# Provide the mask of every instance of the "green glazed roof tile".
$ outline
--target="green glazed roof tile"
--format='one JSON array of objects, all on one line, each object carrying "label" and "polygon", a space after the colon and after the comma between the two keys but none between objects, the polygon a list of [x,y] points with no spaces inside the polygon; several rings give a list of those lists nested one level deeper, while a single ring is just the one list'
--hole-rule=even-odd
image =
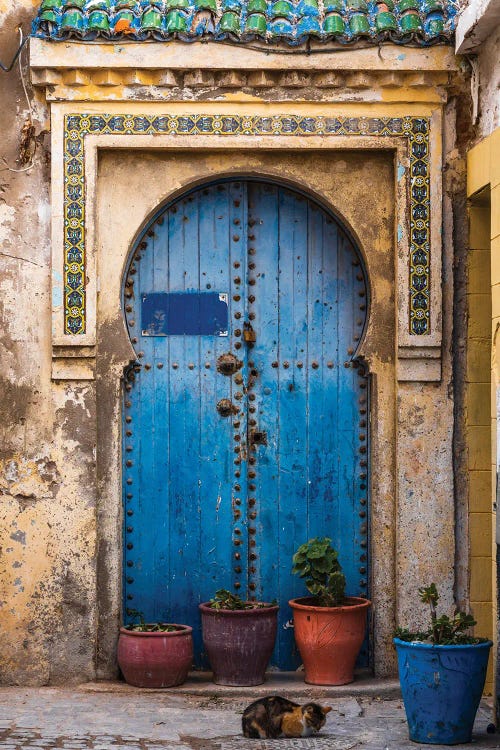
[{"label": "green glazed roof tile", "polygon": [[39,12],[33,23],[33,35],[55,41],[74,38],[86,41],[115,39],[135,41],[147,40],[168,41],[176,38],[185,41],[200,39],[218,41],[227,39],[242,44],[256,40],[269,44],[287,44],[299,48],[310,39],[318,39],[338,46],[352,43],[377,44],[383,39],[399,44],[418,44],[422,46],[452,43],[459,0],[41,0]]}]

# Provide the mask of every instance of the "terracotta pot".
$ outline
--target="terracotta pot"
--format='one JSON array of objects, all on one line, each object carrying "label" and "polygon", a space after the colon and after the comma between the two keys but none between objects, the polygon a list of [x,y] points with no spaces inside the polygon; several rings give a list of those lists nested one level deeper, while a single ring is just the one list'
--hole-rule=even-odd
[{"label": "terracotta pot", "polygon": [[213,672],[213,681],[217,684],[233,686],[251,686],[263,683],[266,668],[272,653],[276,639],[278,606],[270,606],[246,610],[215,610],[207,603],[203,603],[199,605],[201,613],[203,641]]},{"label": "terracotta pot", "polygon": [[292,599],[289,603],[293,610],[295,639],[304,665],[306,683],[321,685],[343,685],[353,681],[353,672],[356,660],[365,636],[367,612],[371,602],[367,599],[356,597],[346,597],[344,604],[338,607],[322,607],[314,605],[315,597]]},{"label": "terracotta pot", "polygon": [[174,625],[179,629],[171,632],[147,632],[131,631],[121,626],[118,644],[118,663],[126,682],[134,686],[152,688],[164,688],[182,684],[185,680],[193,661],[192,627],[185,625]]}]

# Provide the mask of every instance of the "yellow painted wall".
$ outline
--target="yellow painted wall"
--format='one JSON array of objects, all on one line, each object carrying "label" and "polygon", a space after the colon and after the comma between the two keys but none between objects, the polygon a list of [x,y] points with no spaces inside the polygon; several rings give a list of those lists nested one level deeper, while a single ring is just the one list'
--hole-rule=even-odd
[{"label": "yellow painted wall", "polygon": [[[500,385],[500,338],[497,334],[500,326],[500,128],[468,153],[468,194],[470,201],[470,225],[468,273],[468,309],[466,419],[468,442],[469,508],[469,539],[470,605],[477,623],[476,634],[496,640],[496,567],[495,518],[497,455],[497,391]],[[493,693],[494,665],[491,658],[485,689],[487,693]]]}]

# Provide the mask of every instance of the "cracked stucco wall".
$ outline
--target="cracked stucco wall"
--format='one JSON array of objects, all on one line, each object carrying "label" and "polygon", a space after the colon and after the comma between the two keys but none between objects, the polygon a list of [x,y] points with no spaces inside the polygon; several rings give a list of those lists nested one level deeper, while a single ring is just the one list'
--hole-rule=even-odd
[{"label": "cracked stucco wall", "polygon": [[[0,528],[0,616],[2,633],[0,683],[41,684],[91,676],[93,663],[95,523],[94,435],[85,428],[93,421],[94,397],[92,386],[78,387],[50,383],[50,225],[48,109],[30,88],[26,50],[21,58],[36,131],[36,151],[32,168],[16,173],[21,131],[29,112],[17,62],[10,73],[0,72],[0,349],[1,353]],[[27,0],[12,3],[0,0],[0,54],[3,64],[9,64],[19,44],[19,25],[27,35],[37,3]]]}]

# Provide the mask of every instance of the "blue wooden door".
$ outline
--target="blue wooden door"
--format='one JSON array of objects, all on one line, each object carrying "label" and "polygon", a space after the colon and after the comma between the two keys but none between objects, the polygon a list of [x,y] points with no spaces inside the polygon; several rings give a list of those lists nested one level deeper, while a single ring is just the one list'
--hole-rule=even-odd
[{"label": "blue wooden door", "polygon": [[204,664],[197,604],[210,598],[218,588],[228,588],[250,598],[279,601],[280,606],[279,637],[272,663],[282,669],[295,669],[299,662],[293,640],[288,599],[305,593],[302,582],[291,576],[291,557],[298,546],[313,536],[330,536],[339,552],[350,594],[367,595],[368,565],[367,443],[367,378],[361,365],[353,359],[366,319],[366,285],[363,269],[353,243],[335,219],[313,201],[289,189],[261,181],[228,181],[198,189],[161,211],[138,242],[128,270],[123,294],[128,328],[138,358],[126,377],[124,407],[124,608],[129,621],[137,610],[147,619],[190,623],[194,628],[197,664]]}]

